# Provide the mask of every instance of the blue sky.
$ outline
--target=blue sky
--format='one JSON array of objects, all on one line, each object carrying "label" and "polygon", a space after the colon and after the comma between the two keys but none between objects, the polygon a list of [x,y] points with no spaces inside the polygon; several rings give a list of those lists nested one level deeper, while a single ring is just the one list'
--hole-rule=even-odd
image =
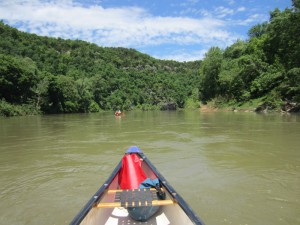
[{"label": "blue sky", "polygon": [[0,0],[0,20],[20,30],[44,36],[60,37],[66,39],[78,39],[94,43],[100,46],[133,48],[139,51],[160,59],[170,59],[180,61],[190,61],[202,59],[210,47],[217,46],[223,49],[232,44],[238,39],[247,40],[247,31],[254,25],[269,20],[269,12],[277,8],[283,10],[287,7],[291,8],[291,0],[18,0]]}]

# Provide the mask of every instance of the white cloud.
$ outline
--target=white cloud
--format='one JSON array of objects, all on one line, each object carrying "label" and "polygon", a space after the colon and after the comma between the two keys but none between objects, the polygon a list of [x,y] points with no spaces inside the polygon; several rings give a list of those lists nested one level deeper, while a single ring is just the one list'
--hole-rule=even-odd
[{"label": "white cloud", "polygon": [[221,6],[216,8],[215,9],[215,13],[218,18],[223,18],[227,16],[232,15],[234,14],[234,10],[232,9]]},{"label": "white cloud", "polygon": [[[189,7],[189,6],[197,4],[199,1],[200,0],[188,0],[184,1],[179,4],[179,6],[184,7]],[[176,4],[173,4],[171,5],[176,6]]]},{"label": "white cloud", "polygon": [[242,12],[246,10],[246,8],[244,7],[239,7],[237,10],[237,12]]},{"label": "white cloud", "polygon": [[178,14],[183,15],[193,15],[202,16],[208,18],[217,18],[222,20],[225,21],[232,18],[232,17],[236,16],[237,13],[246,11],[246,8],[242,6],[238,8],[229,8],[222,6],[218,6],[220,7],[215,7],[214,9],[210,11],[206,9],[200,8],[201,9],[198,8],[190,7],[183,10]]},{"label": "white cloud", "polygon": [[224,0],[230,5],[231,5],[235,4],[235,0]]},{"label": "white cloud", "polygon": [[202,60],[205,56],[205,53],[209,50],[207,49],[203,49],[201,50],[191,51],[181,50],[173,52],[170,52],[172,53],[161,56],[153,56],[164,60],[175,60],[181,62],[194,61],[198,60]]},{"label": "white cloud", "polygon": [[[39,29],[43,35],[50,35],[54,32],[59,36],[74,38],[80,33],[85,37],[90,33],[96,32],[98,36],[90,36],[89,39],[96,39],[100,38],[105,44],[118,45],[118,44],[131,46],[136,44],[141,45],[148,44],[159,44],[167,42],[179,42],[183,41],[183,44],[195,43],[204,40],[211,41],[216,39],[220,41],[225,40],[231,35],[223,29],[224,23],[220,20],[211,18],[203,19],[194,19],[186,17],[157,17],[149,15],[144,9],[135,7],[119,8],[110,8],[106,9],[100,6],[92,6],[88,8],[73,4],[69,1],[44,3],[37,1],[19,1],[14,3],[3,5],[2,2],[0,11],[1,19],[7,20],[10,24],[23,23],[22,29],[39,33]],[[226,9],[223,10],[225,14]]]},{"label": "white cloud", "polygon": [[203,9],[199,8],[201,9],[191,7],[180,11],[179,14],[182,15],[192,15],[201,16],[205,18],[206,17],[211,17],[209,18],[213,17],[212,12],[208,11],[210,10]]},{"label": "white cloud", "polygon": [[255,14],[251,15],[247,18],[243,20],[240,20],[232,21],[232,24],[236,25],[249,26],[247,25],[262,23],[268,20],[268,16],[263,14]]},{"label": "white cloud", "polygon": [[[134,48],[149,46],[155,46],[165,44],[177,44],[182,46],[193,45],[219,46],[224,47],[232,43],[240,37],[226,30],[226,23],[220,19],[209,16],[198,19],[186,17],[166,17],[154,16],[148,13],[145,9],[137,7],[104,8],[100,5],[84,6],[69,0],[55,1],[51,0],[47,1],[33,0],[8,0],[4,2],[0,1],[0,18],[12,25],[22,30],[40,35],[47,36],[59,37],[67,39],[79,39],[95,43],[101,46],[120,46]],[[234,10],[222,7],[216,9],[221,18],[227,15],[233,14]],[[188,56],[182,54],[177,57],[172,56],[178,60],[182,57],[187,61]],[[196,3],[198,0],[194,0],[190,3]],[[195,58],[199,59],[201,53]],[[194,57],[192,53],[190,59]]]}]

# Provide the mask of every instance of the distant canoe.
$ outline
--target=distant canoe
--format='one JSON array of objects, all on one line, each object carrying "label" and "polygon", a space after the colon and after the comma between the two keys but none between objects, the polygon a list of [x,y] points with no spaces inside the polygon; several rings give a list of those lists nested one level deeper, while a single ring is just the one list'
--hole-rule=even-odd
[{"label": "distant canoe", "polygon": [[[124,224],[129,225],[133,224],[164,225],[193,225],[204,225],[203,221],[198,217],[183,199],[159,172],[145,155],[136,147],[132,147],[123,158],[128,154],[133,155],[140,161],[141,168],[149,180],[159,180],[159,188],[133,189],[121,189],[120,186],[122,186],[126,177],[122,175],[122,159],[107,180],[92,197],[73,220],[69,225],[113,225]],[[132,208],[135,214],[140,214],[145,217],[140,221],[136,221],[136,218],[132,214]],[[156,208],[154,215],[148,218],[147,214],[152,208]],[[124,182],[131,186],[131,182],[136,182],[139,178],[131,180],[132,177]],[[164,198],[157,197],[162,193],[164,194]],[[132,164],[128,166],[132,168]],[[142,211],[140,207],[144,208]]]},{"label": "distant canoe", "polygon": [[115,112],[115,116],[121,116],[121,111],[119,110]]}]

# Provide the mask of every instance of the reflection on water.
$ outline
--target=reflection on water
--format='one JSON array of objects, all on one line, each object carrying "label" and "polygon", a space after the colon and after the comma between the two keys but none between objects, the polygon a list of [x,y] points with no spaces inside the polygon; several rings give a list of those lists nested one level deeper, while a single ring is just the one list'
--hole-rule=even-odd
[{"label": "reflection on water", "polygon": [[300,138],[300,115],[259,114],[249,113],[202,113],[196,112],[129,112],[121,118],[115,118],[111,113],[40,116],[8,118],[0,118],[0,209],[1,213],[0,224],[68,224],[109,175],[122,156],[124,151],[131,145],[138,145],[162,173],[206,223],[215,225],[222,224],[300,224],[300,154],[299,150]]}]

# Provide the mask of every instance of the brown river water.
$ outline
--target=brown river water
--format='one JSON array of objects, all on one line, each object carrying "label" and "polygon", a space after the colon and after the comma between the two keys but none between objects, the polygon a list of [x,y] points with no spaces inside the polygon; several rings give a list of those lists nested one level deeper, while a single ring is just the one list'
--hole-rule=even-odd
[{"label": "brown river water", "polygon": [[140,148],[169,182],[181,195],[207,225],[231,224],[236,225],[300,225],[300,115],[263,114],[224,112],[211,112],[203,113],[196,111],[190,112],[179,111],[175,112],[130,112],[118,119],[111,113],[37,116],[27,117],[0,118],[0,225],[55,225],[68,224],[108,177],[127,149],[134,144]]}]

